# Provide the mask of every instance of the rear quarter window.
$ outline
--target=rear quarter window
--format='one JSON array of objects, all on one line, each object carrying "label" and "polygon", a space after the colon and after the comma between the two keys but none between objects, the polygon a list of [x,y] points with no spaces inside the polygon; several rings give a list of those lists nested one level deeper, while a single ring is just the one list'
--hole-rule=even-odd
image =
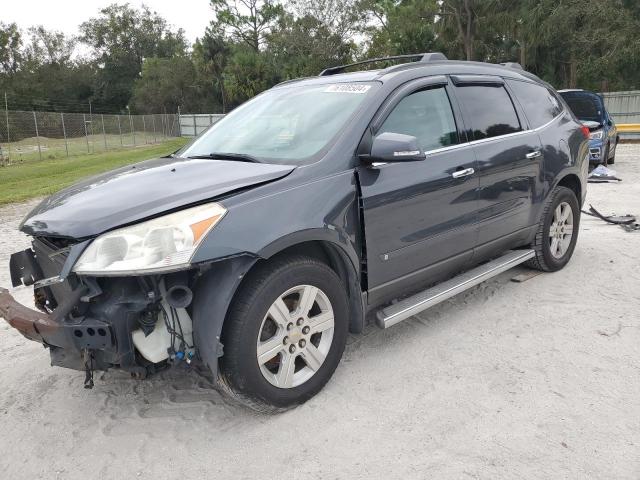
[{"label": "rear quarter window", "polygon": [[548,123],[561,113],[562,109],[559,102],[551,93],[548,89],[540,85],[523,81],[508,80],[508,84],[517,99],[522,106],[532,128],[537,128]]}]

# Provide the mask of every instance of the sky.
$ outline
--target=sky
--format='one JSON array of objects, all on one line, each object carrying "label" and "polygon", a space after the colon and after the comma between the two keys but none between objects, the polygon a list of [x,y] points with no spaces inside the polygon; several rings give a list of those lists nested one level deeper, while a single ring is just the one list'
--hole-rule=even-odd
[{"label": "sky", "polygon": [[206,27],[213,18],[213,14],[208,0],[144,0],[67,0],[3,0],[0,9],[0,21],[7,23],[16,22],[20,28],[26,30],[29,26],[42,25],[48,29],[57,30],[73,35],[78,34],[78,26],[89,18],[97,16],[99,10],[113,3],[124,4],[128,3],[135,7],[140,7],[143,3],[159,14],[175,27],[184,29],[187,39],[191,42],[203,35]]}]

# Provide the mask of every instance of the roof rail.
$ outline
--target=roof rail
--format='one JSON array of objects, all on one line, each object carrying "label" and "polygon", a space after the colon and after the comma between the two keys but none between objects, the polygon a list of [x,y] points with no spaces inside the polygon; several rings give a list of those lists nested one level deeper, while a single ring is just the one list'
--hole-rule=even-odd
[{"label": "roof rail", "polygon": [[514,62],[508,62],[504,63],[499,64],[505,67],[508,68],[509,68],[521,70],[524,70],[521,64]]},{"label": "roof rail", "polygon": [[355,66],[383,61],[406,59],[415,58],[419,58],[419,62],[424,62],[424,63],[447,60],[447,58],[444,54],[437,52],[431,52],[429,53],[425,53],[393,56],[370,59],[349,64],[332,67],[327,68],[320,73],[319,76],[327,76],[342,73],[346,69]]}]

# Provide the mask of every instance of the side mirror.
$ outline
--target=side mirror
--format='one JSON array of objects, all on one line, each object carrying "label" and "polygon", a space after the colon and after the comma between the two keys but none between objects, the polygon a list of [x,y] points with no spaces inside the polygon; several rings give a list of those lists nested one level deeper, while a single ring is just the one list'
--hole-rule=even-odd
[{"label": "side mirror", "polygon": [[426,156],[419,147],[417,138],[413,136],[389,132],[385,132],[375,137],[372,142],[371,153],[368,159],[372,161],[387,162],[402,162],[424,160]]}]

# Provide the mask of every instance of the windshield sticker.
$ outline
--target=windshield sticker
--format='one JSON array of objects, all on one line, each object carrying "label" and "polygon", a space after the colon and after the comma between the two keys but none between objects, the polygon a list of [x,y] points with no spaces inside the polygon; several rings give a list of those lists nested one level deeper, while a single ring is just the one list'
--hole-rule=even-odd
[{"label": "windshield sticker", "polygon": [[365,94],[371,87],[370,85],[358,84],[348,84],[344,83],[342,84],[337,84],[331,85],[324,90],[325,93],[344,93]]}]

